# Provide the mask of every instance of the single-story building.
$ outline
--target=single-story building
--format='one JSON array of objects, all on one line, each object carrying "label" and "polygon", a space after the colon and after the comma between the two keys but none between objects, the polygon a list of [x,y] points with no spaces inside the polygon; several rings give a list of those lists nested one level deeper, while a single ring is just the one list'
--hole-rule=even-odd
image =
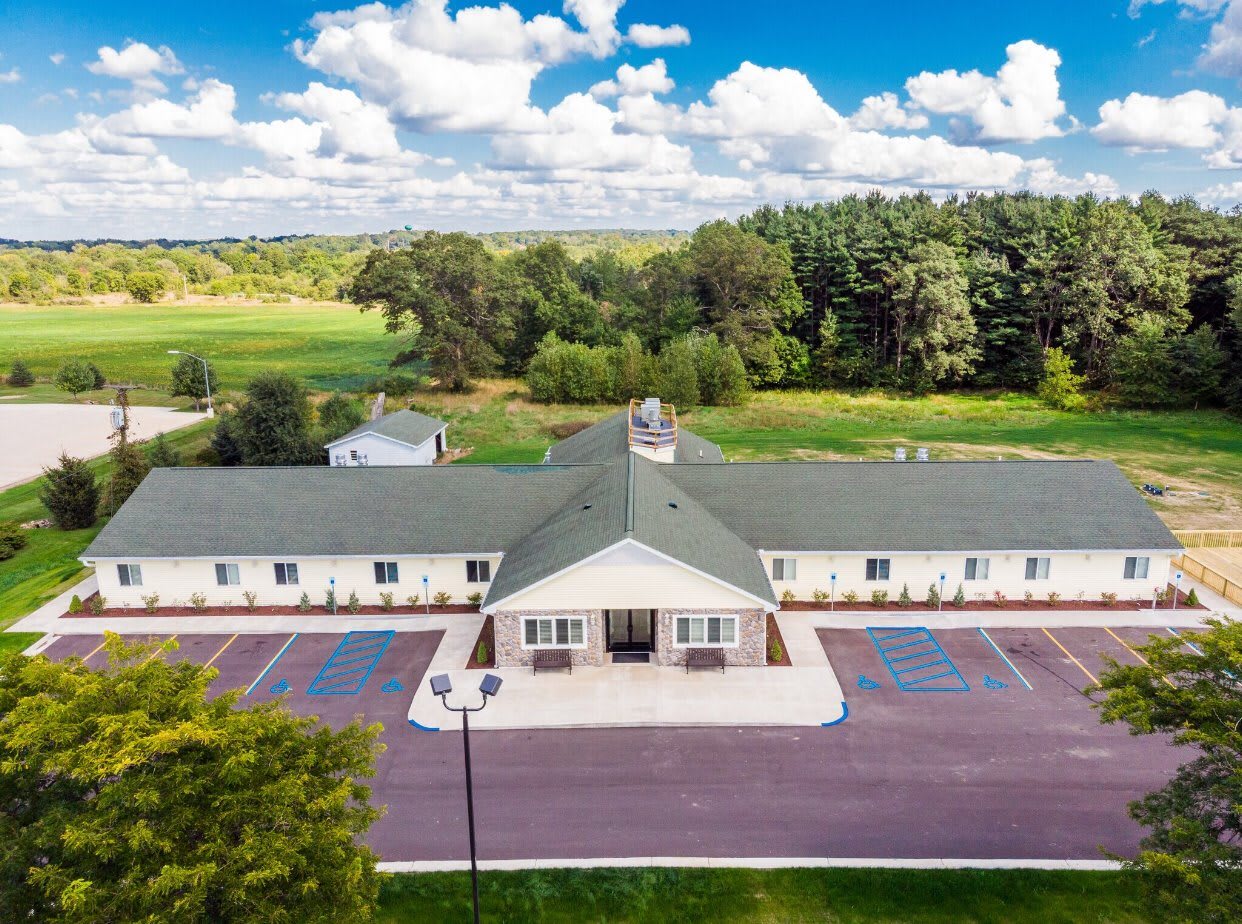
[{"label": "single-story building", "polygon": [[446,449],[445,435],[447,425],[442,421],[408,409],[403,409],[368,421],[326,446],[329,464],[334,467],[432,465],[437,456]]},{"label": "single-story building", "polygon": [[257,595],[259,605],[294,604],[305,590],[320,605],[332,578],[341,600],[353,590],[365,605],[445,592],[458,602],[481,593],[483,611],[493,616],[498,666],[528,665],[539,648],[569,649],[576,663],[603,665],[611,652],[646,653],[659,665],[684,663],[688,647],[722,648],[730,664],[764,664],[766,614],[778,609],[786,592],[803,601],[819,592],[868,600],[876,589],[895,599],[905,585],[918,600],[944,575],[946,597],[960,586],[969,598],[1059,594],[1064,598],[1147,598],[1167,581],[1170,559],[1181,546],[1111,461],[779,462],[726,463],[718,446],[678,426],[673,408],[656,404],[621,412],[551,447],[543,464],[354,468],[174,468],[154,470],[85,552],[109,607],[135,607],[154,591],[167,606],[203,593],[210,605],[241,605],[246,590]]}]

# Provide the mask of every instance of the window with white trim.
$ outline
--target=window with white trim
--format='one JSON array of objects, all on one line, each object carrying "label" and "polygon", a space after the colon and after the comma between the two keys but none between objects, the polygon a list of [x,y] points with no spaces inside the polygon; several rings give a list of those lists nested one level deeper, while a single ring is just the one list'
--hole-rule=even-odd
[{"label": "window with white trim", "polygon": [[580,648],[585,647],[585,620],[581,617],[530,617],[524,619],[523,635],[524,647],[530,648],[537,647]]},{"label": "window with white trim", "polygon": [[275,579],[277,585],[299,585],[299,580],[298,567],[296,563],[289,563],[280,562],[274,563]]},{"label": "window with white trim", "polygon": [[1124,579],[1145,579],[1148,577],[1150,562],[1149,557],[1143,556],[1130,556],[1125,558],[1124,569],[1123,575]]},{"label": "window with white trim", "polygon": [[1050,559],[1046,557],[1030,557],[1026,558],[1025,575],[1026,580],[1043,580],[1048,579],[1050,571]]},{"label": "window with white trim", "polygon": [[466,565],[467,583],[490,583],[490,561],[486,560],[467,560]]},{"label": "window with white trim", "polygon": [[142,586],[142,578],[140,565],[136,564],[118,564],[117,567],[119,582],[121,586]]},{"label": "window with white trim", "polygon": [[797,560],[793,558],[774,558],[772,561],[772,579],[775,581],[795,581],[797,578]]},{"label": "window with white trim", "polygon": [[374,570],[375,580],[377,584],[396,584],[399,580],[399,571],[397,562],[374,562]]},{"label": "window with white trim", "polygon": [[676,617],[675,630],[675,645],[679,647],[693,646],[698,647],[733,647],[737,645],[737,617],[730,615],[689,615]]},{"label": "window with white trim", "polygon": [[234,563],[215,563],[216,579],[219,586],[226,586],[239,585],[240,581],[239,566]]},{"label": "window with white trim", "polygon": [[989,558],[983,557],[968,557],[966,560],[964,578],[966,580],[987,580],[989,573],[989,566],[990,562]]},{"label": "window with white trim", "polygon": [[891,564],[891,560],[887,558],[868,558],[866,561],[866,581],[886,581],[890,579]]}]

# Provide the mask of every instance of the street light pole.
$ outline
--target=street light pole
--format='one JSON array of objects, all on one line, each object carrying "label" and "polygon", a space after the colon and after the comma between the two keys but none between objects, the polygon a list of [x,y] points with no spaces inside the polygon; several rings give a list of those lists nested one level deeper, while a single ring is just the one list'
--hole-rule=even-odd
[{"label": "street light pole", "polygon": [[169,355],[186,355],[201,362],[203,366],[206,392],[207,410],[206,414],[209,419],[214,417],[214,412],[210,388],[210,377],[208,363],[204,358],[188,352],[179,350],[168,350]]},{"label": "street light pole", "polygon": [[483,703],[476,707],[451,707],[447,701],[447,695],[452,692],[451,680],[447,674],[433,676],[429,681],[433,694],[440,697],[443,706],[449,711],[461,714],[462,724],[469,838],[470,862],[472,886],[473,918],[475,924],[479,924],[480,916],[476,841],[473,797],[472,771],[469,733],[469,713],[480,711],[486,707],[489,697],[497,695],[503,679],[490,673],[485,675],[479,688],[483,695]]}]

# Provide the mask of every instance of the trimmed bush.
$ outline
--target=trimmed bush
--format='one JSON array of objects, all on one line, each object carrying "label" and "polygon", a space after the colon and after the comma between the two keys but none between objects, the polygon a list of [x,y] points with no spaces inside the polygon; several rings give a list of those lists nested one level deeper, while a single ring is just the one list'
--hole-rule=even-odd
[{"label": "trimmed bush", "polygon": [[870,597],[872,605],[878,607],[882,607],[886,605],[888,601],[888,593],[884,590],[877,589],[872,591]]},{"label": "trimmed bush", "polygon": [[106,599],[101,595],[97,594],[91,598],[89,607],[92,614],[98,616],[103,614],[106,606]]},{"label": "trimmed bush", "polygon": [[152,593],[141,596],[145,609],[148,614],[154,614],[158,608],[159,598],[158,593]]},{"label": "trimmed bush", "polygon": [[433,602],[439,606],[447,606],[452,600],[451,594],[445,591],[439,591],[433,597]]},{"label": "trimmed bush", "polygon": [[827,602],[830,596],[829,592],[823,590],[819,588],[817,588],[812,591],[812,599],[818,603]]},{"label": "trimmed bush", "polygon": [[912,599],[909,591],[908,584],[904,583],[897,602],[900,607],[909,607],[912,603]]},{"label": "trimmed bush", "polygon": [[1103,592],[1101,595],[1101,599],[1104,605],[1111,607],[1117,603],[1118,595],[1113,592]]},{"label": "trimmed bush", "polygon": [[11,559],[23,548],[27,545],[28,539],[26,534],[17,523],[0,523],[0,561]]},{"label": "trimmed bush", "polygon": [[356,614],[360,611],[361,605],[359,598],[355,591],[351,590],[350,594],[347,601],[347,609],[352,614]]},{"label": "trimmed bush", "polygon": [[993,592],[993,598],[995,606],[999,608],[1004,608],[1007,603],[1007,596],[1002,592],[998,590]]},{"label": "trimmed bush", "polygon": [[196,592],[191,594],[189,598],[191,608],[198,613],[207,610],[207,602],[206,595],[200,592]]},{"label": "trimmed bush", "polygon": [[250,591],[244,591],[242,595],[245,602],[246,607],[249,612],[255,612],[257,605],[257,593]]},{"label": "trimmed bush", "polygon": [[964,607],[966,603],[966,597],[962,586],[959,582],[959,584],[952,600],[953,604],[958,607]]},{"label": "trimmed bush", "polygon": [[1191,607],[1197,607],[1201,605],[1197,593],[1196,589],[1192,587],[1186,597],[1184,603],[1184,605]]},{"label": "trimmed bush", "polygon": [[476,650],[476,663],[482,665],[487,663],[488,659],[488,649],[486,643],[480,640]]},{"label": "trimmed bush", "polygon": [[852,606],[858,603],[859,599],[858,593],[852,590],[850,590],[843,593],[842,599],[845,604]]},{"label": "trimmed bush", "polygon": [[330,587],[325,596],[325,609],[330,612],[336,612],[337,601],[334,589]]},{"label": "trimmed bush", "polygon": [[1056,592],[1049,592],[1047,596],[1047,602],[1050,607],[1057,607],[1060,603],[1061,599],[1061,595]]},{"label": "trimmed bush", "polygon": [[475,592],[468,595],[466,599],[469,604],[476,607],[480,606],[483,600],[483,594],[480,592]]},{"label": "trimmed bush", "polygon": [[416,606],[420,603],[421,595],[414,595],[410,596],[407,596],[406,600],[408,605],[412,607]]},{"label": "trimmed bush", "polygon": [[774,638],[769,641],[768,656],[770,661],[779,662],[783,659],[783,648],[779,639]]},{"label": "trimmed bush", "polygon": [[308,592],[303,591],[296,608],[301,612],[309,612],[312,608],[312,604]]},{"label": "trimmed bush", "polygon": [[383,611],[391,611],[395,606],[393,593],[389,592],[382,592],[379,594],[380,600],[380,606]]},{"label": "trimmed bush", "polygon": [[785,589],[782,593],[780,598],[782,603],[791,603],[795,602],[795,595],[791,589]]},{"label": "trimmed bush", "polygon": [[68,611],[71,614],[77,614],[82,612],[83,604],[79,595],[74,594],[71,599],[69,604]]},{"label": "trimmed bush", "polygon": [[1024,592],[1024,602],[1029,605],[1034,601],[1034,593],[1028,590]]},{"label": "trimmed bush", "polygon": [[929,586],[926,599],[926,605],[932,609],[938,609],[940,605],[941,601],[940,595],[934,583]]}]

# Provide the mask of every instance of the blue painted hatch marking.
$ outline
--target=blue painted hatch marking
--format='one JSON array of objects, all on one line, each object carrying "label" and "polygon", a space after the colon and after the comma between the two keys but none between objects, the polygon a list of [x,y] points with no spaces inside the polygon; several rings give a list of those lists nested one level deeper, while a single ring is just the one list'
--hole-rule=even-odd
[{"label": "blue painted hatch marking", "polygon": [[306,690],[309,695],[351,695],[361,691],[370,675],[379,662],[395,633],[390,631],[360,631],[347,633]]},{"label": "blue painted hatch marking", "polygon": [[900,690],[911,692],[967,692],[970,687],[928,629],[924,627],[885,627],[866,629],[874,645]]}]

